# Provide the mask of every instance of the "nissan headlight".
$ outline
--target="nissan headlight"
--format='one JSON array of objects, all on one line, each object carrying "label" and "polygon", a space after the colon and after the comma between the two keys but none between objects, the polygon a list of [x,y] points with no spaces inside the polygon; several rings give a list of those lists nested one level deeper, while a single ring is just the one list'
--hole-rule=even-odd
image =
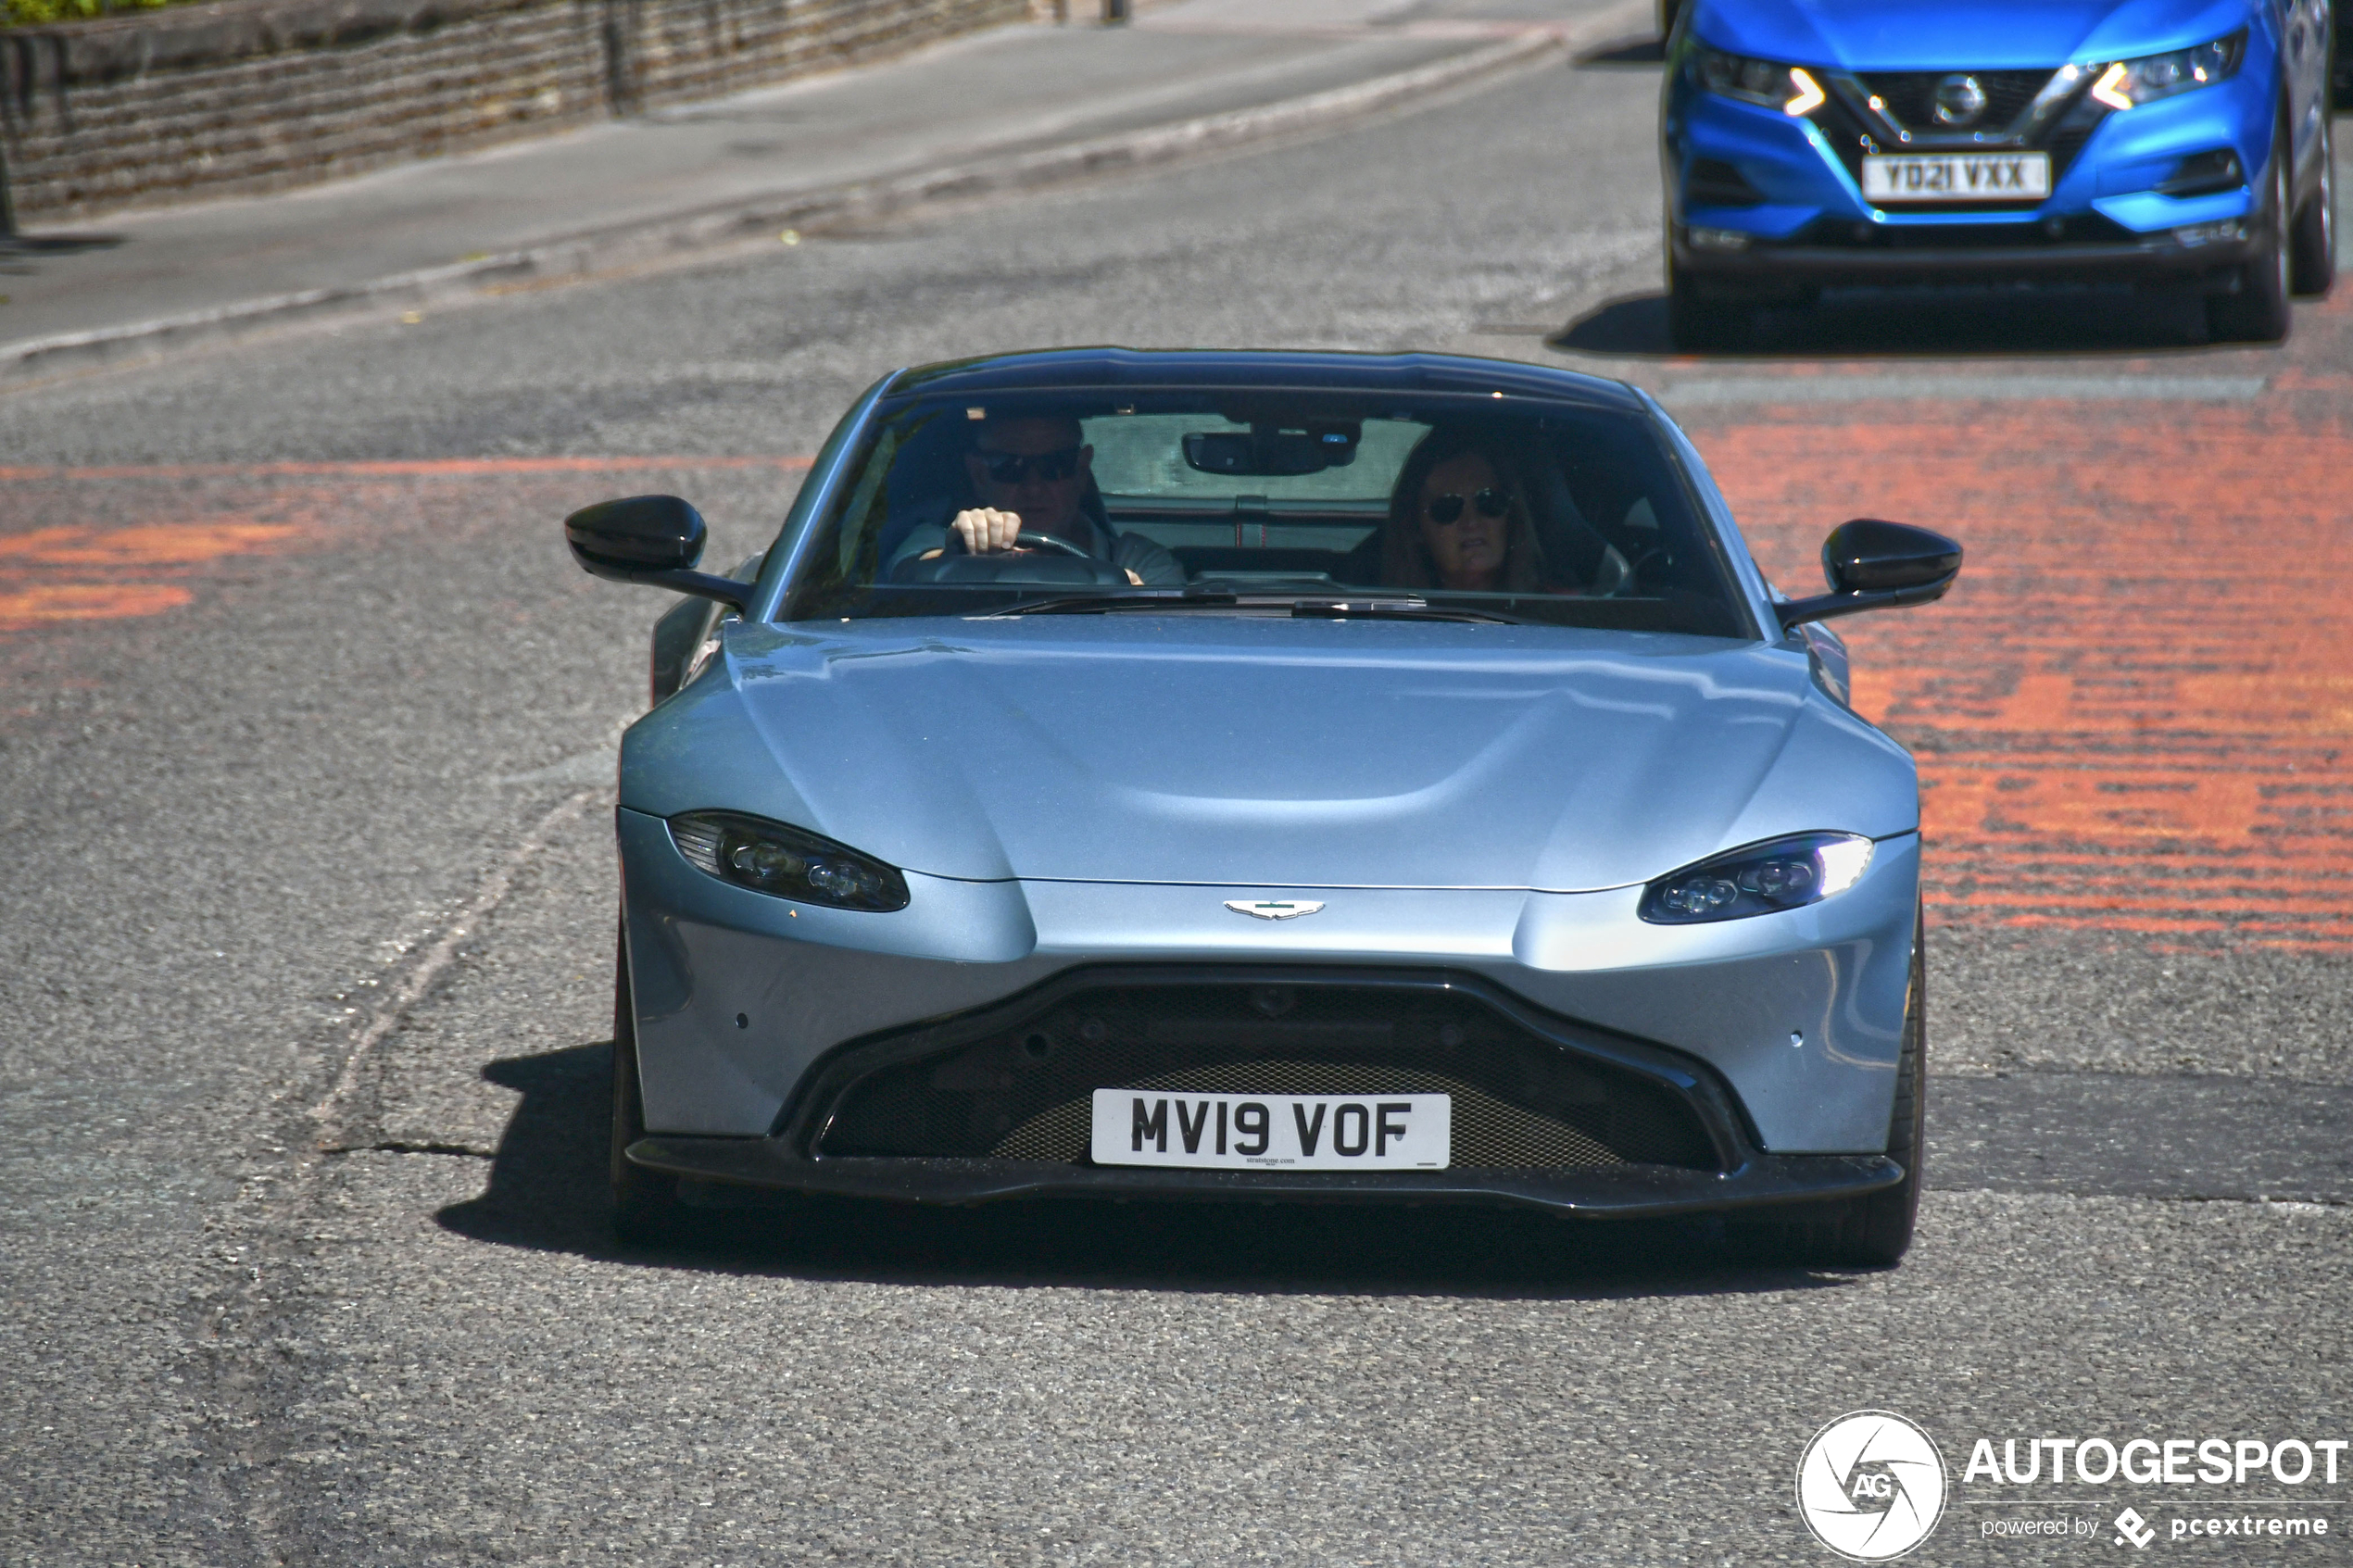
[{"label": "nissan headlight", "polygon": [[1802,116],[1823,104],[1827,95],[1806,69],[1699,46],[1694,53],[1697,82],[1709,92],[1760,106],[1778,108],[1792,116]]},{"label": "nissan headlight", "polygon": [[869,856],[803,830],[745,814],[696,810],[669,819],[670,833],[682,856],[704,872],[738,886],[794,901],[862,911],[887,912],[906,908],[911,898],[901,872]]},{"label": "nissan headlight", "polygon": [[2091,90],[2092,97],[2111,108],[2120,110],[2222,81],[2236,72],[2244,57],[2246,35],[2245,31],[2187,49],[2113,63],[2107,67]]},{"label": "nissan headlight", "polygon": [[1654,923],[1677,924],[1724,921],[1770,913],[1816,903],[1847,890],[1861,878],[1870,860],[1874,843],[1868,837],[1842,833],[1815,833],[1783,838],[1727,852],[1679,871],[1648,884],[1637,910],[1641,919]]}]

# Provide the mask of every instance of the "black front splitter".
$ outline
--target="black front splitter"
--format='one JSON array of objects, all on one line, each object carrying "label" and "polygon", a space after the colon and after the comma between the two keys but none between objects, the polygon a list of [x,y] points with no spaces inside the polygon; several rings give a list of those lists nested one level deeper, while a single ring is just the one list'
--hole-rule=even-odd
[{"label": "black front splitter", "polygon": [[[1597,1170],[1469,1170],[1385,1173],[1217,1171],[1091,1166],[990,1159],[835,1158],[810,1160],[794,1153],[784,1139],[661,1135],[644,1137],[627,1148],[627,1159],[643,1168],[720,1187],[962,1206],[1036,1197],[1097,1197],[1224,1201],[1401,1202],[1521,1206],[1592,1218],[1651,1218],[1858,1197],[1896,1185],[1905,1178],[1901,1166],[1884,1155],[1756,1155],[1724,1173],[1661,1165],[1627,1165]],[[729,1202],[723,1193],[698,1194],[690,1185],[682,1197]]]}]

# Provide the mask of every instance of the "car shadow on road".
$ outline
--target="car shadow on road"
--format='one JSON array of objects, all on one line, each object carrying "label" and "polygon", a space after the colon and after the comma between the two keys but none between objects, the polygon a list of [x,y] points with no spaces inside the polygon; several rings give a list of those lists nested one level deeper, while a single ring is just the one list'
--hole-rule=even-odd
[{"label": "car shadow on road", "polygon": [[106,233],[42,235],[20,233],[0,233],[0,274],[24,275],[38,271],[37,263],[44,258],[59,257],[94,250],[114,249],[126,242],[123,235]]},{"label": "car shadow on road", "polygon": [[617,1241],[608,1223],[604,1161],[610,1103],[610,1046],[600,1043],[490,1063],[484,1076],[522,1095],[493,1159],[484,1192],[436,1214],[447,1230],[486,1243],[676,1268],[903,1284],[1547,1298],[1743,1293],[1844,1286],[1850,1278],[1785,1267],[1741,1250],[1718,1223],[1575,1223],[1535,1213],[1446,1207],[1178,1204],[1088,1200],[1004,1202],[961,1210],[836,1199],[700,1212],[674,1248],[633,1248]]},{"label": "car shadow on road", "polygon": [[1578,69],[1629,69],[1663,66],[1665,56],[1665,41],[1655,35],[1635,35],[1611,40],[1576,56],[1571,64]]},{"label": "car shadow on road", "polygon": [[2037,291],[1919,290],[1832,291],[1810,308],[1760,310],[1750,339],[1736,347],[1700,356],[1676,347],[1668,332],[1666,295],[1656,293],[1617,296],[1588,311],[1545,340],[1555,351],[1607,358],[1699,358],[1734,360],[1817,359],[1826,357],[1994,357],[2010,359],[2107,354],[2133,356],[2245,345],[2208,344],[2202,302],[2194,295],[2098,289]]}]

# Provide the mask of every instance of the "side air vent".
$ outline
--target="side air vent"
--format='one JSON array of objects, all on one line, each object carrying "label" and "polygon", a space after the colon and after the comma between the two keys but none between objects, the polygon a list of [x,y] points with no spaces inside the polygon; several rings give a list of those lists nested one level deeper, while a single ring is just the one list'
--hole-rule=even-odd
[{"label": "side air vent", "polygon": [[2185,157],[2171,176],[2154,189],[2164,194],[2180,197],[2235,191],[2246,183],[2244,169],[2234,150],[2218,149]]},{"label": "side air vent", "polygon": [[1734,165],[1721,160],[1703,157],[1692,161],[1685,184],[1684,195],[1687,205],[1736,207],[1759,206],[1767,200],[1763,193],[1753,186]]}]

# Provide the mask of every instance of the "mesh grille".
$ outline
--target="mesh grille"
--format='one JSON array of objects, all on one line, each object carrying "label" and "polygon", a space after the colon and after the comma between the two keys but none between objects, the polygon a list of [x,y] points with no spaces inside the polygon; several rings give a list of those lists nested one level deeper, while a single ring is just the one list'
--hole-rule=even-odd
[{"label": "mesh grille", "polygon": [[2052,158],[2054,182],[2064,174],[2099,123],[2098,110],[2087,115],[2080,110],[2070,116],[2045,140]]},{"label": "mesh grille", "polygon": [[1577,1057],[1461,994],[1346,986],[1204,985],[1129,987],[1079,993],[981,1040],[867,1075],[843,1094],[821,1138],[826,1155],[980,1157],[1086,1162],[1094,1089],[1114,1088],[1213,1094],[1446,1094],[1453,1097],[1451,1164],[1456,1168],[1586,1168],[1642,1162],[1715,1169],[1712,1143],[1680,1098],[1632,1074]]},{"label": "mesh grille", "polygon": [[[2020,141],[2020,145],[2045,150],[2050,156],[2053,188],[2065,175],[2107,111],[2086,94],[2087,77],[2062,106]],[[1812,115],[1852,177],[1860,182],[1863,158],[1867,151],[1904,153],[1907,148],[1883,144],[1884,132],[1876,132],[1846,100],[1843,88]],[[2051,74],[2044,71],[1976,73],[1993,103],[1973,130],[2000,130],[2014,122]],[[1994,80],[2004,77],[2032,78],[2032,87],[2006,121],[1996,112],[2006,101],[1994,94]],[[1930,94],[1945,73],[1911,73],[1864,78],[1868,90],[1888,96],[1881,84],[1898,81],[1926,82]],[[2032,202],[1988,202],[1977,203],[1938,203],[1935,209],[1947,212],[2016,210],[2039,205]],[[1840,236],[1849,224],[1828,224],[1822,243],[1843,243]],[[1889,97],[1889,111],[1901,123],[1910,126],[1916,122]],[[2007,244],[2045,244],[2027,231]],[[1931,103],[1925,130],[1937,135],[1945,133],[1933,123]],[[1913,150],[1932,151],[1944,144],[1931,141]]]},{"label": "mesh grille", "polygon": [[[2045,223],[1993,225],[1919,224],[1877,230],[1869,236],[1869,247],[1880,250],[2027,250],[2046,248],[2053,244],[2130,244],[2135,236],[2097,214],[2073,214],[2059,221],[2056,230]],[[1862,246],[1852,238],[1852,225],[1847,220],[1820,220],[1805,232],[1807,240],[1814,244]]]},{"label": "mesh grille", "polygon": [[1861,79],[1869,90],[1884,101],[1891,118],[1908,130],[1939,133],[1956,130],[2000,132],[2014,124],[2055,74],[2049,69],[1992,70],[1971,72],[1987,99],[1985,107],[1969,126],[1948,128],[1935,118],[1935,95],[1938,86],[1955,72],[1873,73]]}]

